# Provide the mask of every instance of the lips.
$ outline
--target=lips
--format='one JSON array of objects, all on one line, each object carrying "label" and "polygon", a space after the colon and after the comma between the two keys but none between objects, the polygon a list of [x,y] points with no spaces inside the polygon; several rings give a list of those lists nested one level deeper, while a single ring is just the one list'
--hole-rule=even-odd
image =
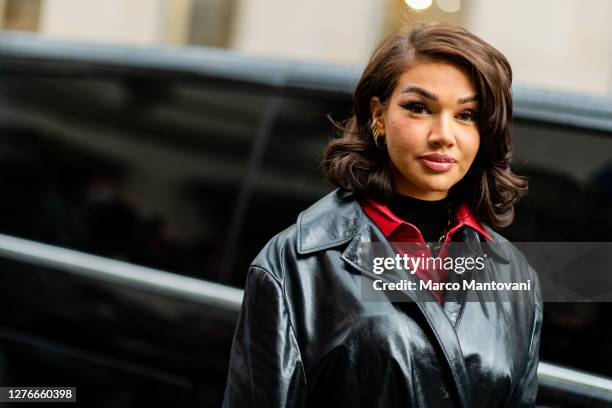
[{"label": "lips", "polygon": [[428,168],[435,171],[442,172],[447,171],[454,167],[456,160],[452,157],[448,155],[437,153],[431,153],[433,154],[424,155],[419,157],[419,161],[423,164]]},{"label": "lips", "polygon": [[428,160],[429,161],[441,163],[456,163],[456,160],[451,156],[445,154],[435,153],[434,153],[426,155],[420,156],[420,159]]}]

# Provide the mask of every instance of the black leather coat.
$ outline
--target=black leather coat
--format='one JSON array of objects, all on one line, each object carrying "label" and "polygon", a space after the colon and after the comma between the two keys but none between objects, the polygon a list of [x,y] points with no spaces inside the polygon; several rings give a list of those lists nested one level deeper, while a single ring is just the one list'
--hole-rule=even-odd
[{"label": "black leather coat", "polygon": [[[542,318],[542,304],[537,277],[521,253],[510,244],[494,249],[487,267],[488,276],[499,281],[505,276],[532,279],[536,288],[524,294],[521,302],[467,302],[446,300],[443,307],[434,302],[363,302],[360,287],[368,279],[380,279],[382,275],[372,275],[370,262],[359,244],[386,241],[382,233],[364,213],[354,195],[336,190],[300,214],[296,224],[274,237],[254,260],[248,274],[241,313],[234,337],[224,403],[225,408],[326,407],[496,407],[534,406],[537,387],[538,350]],[[484,247],[484,239],[473,229],[465,227],[458,231],[465,241]],[[504,238],[486,227],[496,241],[507,242]]]}]

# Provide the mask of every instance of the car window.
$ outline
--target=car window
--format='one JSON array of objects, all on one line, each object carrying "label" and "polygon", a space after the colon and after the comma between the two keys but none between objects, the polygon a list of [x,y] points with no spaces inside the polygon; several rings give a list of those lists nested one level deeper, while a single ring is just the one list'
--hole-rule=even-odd
[{"label": "car window", "polygon": [[86,75],[65,77],[51,74],[44,76],[17,75],[3,78],[0,93],[3,102],[0,107],[0,173],[3,189],[0,205],[0,232],[175,272],[205,278],[214,277],[226,241],[227,227],[243,179],[254,135],[269,97],[267,93],[225,83],[167,80],[149,78],[140,72],[138,76],[90,77]]},{"label": "car window", "polygon": [[244,283],[244,277],[249,264],[269,239],[279,232],[294,224],[300,212],[335,188],[325,181],[320,166],[322,152],[328,140],[335,136],[335,129],[328,116],[337,121],[343,121],[348,117],[350,108],[350,95],[311,92],[307,94],[288,93],[283,96],[282,102],[267,144],[267,148],[259,166],[241,234],[240,245],[236,252],[233,265],[233,284],[241,287]]}]

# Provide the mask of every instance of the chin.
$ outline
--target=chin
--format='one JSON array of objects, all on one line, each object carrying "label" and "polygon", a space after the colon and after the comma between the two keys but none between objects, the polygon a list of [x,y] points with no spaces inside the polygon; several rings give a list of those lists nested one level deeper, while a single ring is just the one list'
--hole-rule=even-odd
[{"label": "chin", "polygon": [[425,190],[426,191],[428,191],[432,193],[448,193],[451,187],[445,188],[447,187],[430,187]]},{"label": "chin", "polygon": [[429,179],[429,180],[426,179],[417,184],[420,186],[423,191],[440,192],[446,192],[450,190],[455,184],[454,180],[447,180],[449,179],[441,180],[433,180]]}]

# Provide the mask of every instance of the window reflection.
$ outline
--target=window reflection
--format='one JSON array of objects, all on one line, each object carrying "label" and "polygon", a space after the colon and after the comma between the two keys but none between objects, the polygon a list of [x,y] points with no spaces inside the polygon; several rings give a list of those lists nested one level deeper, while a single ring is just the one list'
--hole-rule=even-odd
[{"label": "window reflection", "polygon": [[17,77],[4,79],[2,88],[0,160],[4,190],[0,215],[0,232],[198,277],[212,279],[219,263],[235,199],[245,175],[247,158],[268,95],[241,87],[203,83],[128,77],[104,78]]}]

